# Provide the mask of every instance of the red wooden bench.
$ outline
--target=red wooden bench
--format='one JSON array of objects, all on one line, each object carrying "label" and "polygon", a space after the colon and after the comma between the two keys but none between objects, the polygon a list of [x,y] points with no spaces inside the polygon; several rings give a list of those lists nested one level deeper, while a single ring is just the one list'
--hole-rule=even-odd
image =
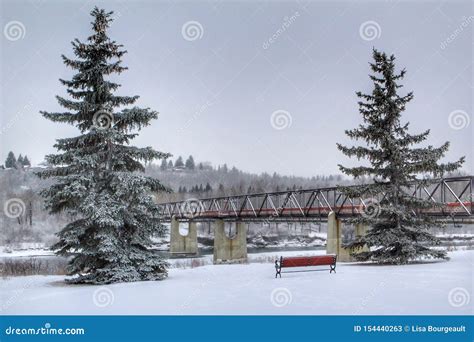
[{"label": "red wooden bench", "polygon": [[[312,256],[285,257],[280,257],[280,259],[275,261],[275,266],[276,272],[275,279],[279,275],[281,277],[281,273],[282,268],[302,267],[315,266],[329,266],[330,273],[335,272],[336,274],[336,263],[337,255],[331,254],[330,255]],[[299,272],[314,271],[318,271],[329,270],[327,269],[313,269],[311,270],[301,270],[282,272],[284,273]]]}]

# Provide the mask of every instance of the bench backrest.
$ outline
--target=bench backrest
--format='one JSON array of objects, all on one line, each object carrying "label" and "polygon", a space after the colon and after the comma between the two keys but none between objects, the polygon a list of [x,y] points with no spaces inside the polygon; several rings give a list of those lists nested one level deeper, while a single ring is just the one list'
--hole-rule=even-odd
[{"label": "bench backrest", "polygon": [[335,255],[322,255],[324,256],[319,256],[297,257],[289,257],[281,259],[281,267],[297,267],[312,266],[327,265],[331,265],[335,264]]}]

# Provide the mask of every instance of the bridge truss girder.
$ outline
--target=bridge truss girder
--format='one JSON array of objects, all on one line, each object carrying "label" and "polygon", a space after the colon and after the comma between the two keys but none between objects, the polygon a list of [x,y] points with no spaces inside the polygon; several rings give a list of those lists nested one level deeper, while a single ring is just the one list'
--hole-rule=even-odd
[{"label": "bridge truss girder", "polygon": [[[343,219],[360,215],[368,206],[383,200],[386,194],[381,194],[378,198],[366,197],[350,197],[346,195],[337,187],[297,190],[228,196],[164,203],[158,204],[165,221],[169,221],[173,216],[182,220],[208,221],[217,219],[266,222],[271,221],[279,222],[296,221],[325,221],[330,212],[334,211],[338,217]],[[415,215],[428,215],[436,218],[452,220],[463,222],[473,221],[474,205],[473,201],[474,179],[473,175],[463,177],[454,177],[413,183],[405,190],[406,194],[416,198],[429,200],[433,202],[433,208],[413,213]]]}]

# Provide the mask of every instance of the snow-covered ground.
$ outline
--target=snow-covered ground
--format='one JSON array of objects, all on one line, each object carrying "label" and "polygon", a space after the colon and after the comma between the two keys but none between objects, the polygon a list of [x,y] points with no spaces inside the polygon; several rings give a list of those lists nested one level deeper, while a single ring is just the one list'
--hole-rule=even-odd
[{"label": "snow-covered ground", "polygon": [[20,250],[16,250],[2,249],[4,250],[0,250],[0,258],[4,258],[25,257],[30,257],[49,256],[54,256],[54,252],[50,250],[46,249],[34,249]]},{"label": "snow-covered ground", "polygon": [[402,266],[385,266],[339,263],[337,267],[337,275],[326,272],[312,272],[283,274],[282,279],[275,279],[273,264],[256,262],[271,258],[270,252],[265,256],[252,256],[254,263],[243,265],[211,265],[189,269],[172,268],[168,279],[160,282],[143,282],[102,286],[76,286],[64,284],[62,276],[33,276],[2,279],[0,287],[1,310],[2,314],[174,314],[317,314],[325,315],[340,314],[451,314],[472,314],[472,276],[474,251],[458,251],[450,253],[451,260],[447,262],[435,262]]}]

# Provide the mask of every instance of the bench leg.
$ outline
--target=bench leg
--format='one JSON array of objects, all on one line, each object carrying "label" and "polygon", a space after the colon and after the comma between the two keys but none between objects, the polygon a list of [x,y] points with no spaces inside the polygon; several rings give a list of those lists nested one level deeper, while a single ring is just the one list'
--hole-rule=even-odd
[{"label": "bench leg", "polygon": [[336,265],[331,265],[330,268],[330,272],[331,274],[334,270],[334,273],[336,273]]},{"label": "bench leg", "polygon": [[275,278],[277,278],[279,274],[281,279],[281,260],[282,260],[280,257],[280,263],[277,259],[275,262],[275,269],[276,271]]}]

